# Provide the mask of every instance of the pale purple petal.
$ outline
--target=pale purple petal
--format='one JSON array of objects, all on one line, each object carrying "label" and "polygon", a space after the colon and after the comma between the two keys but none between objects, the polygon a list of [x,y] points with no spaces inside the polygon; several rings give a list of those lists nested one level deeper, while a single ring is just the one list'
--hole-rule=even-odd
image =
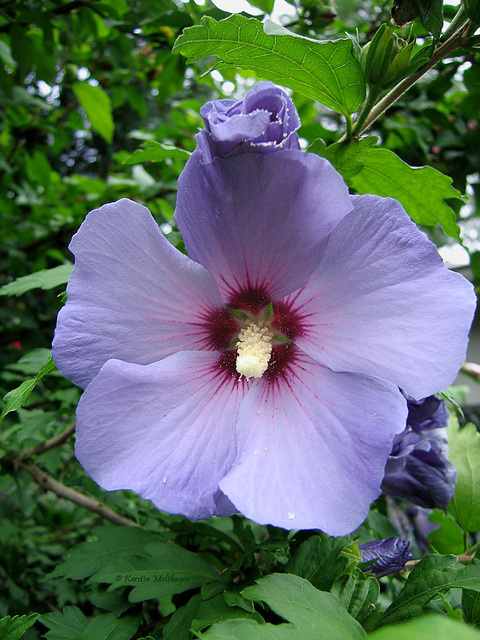
[{"label": "pale purple petal", "polygon": [[328,239],[322,260],[306,286],[283,302],[297,318],[299,334],[295,341],[299,347],[320,363],[336,371],[348,371],[381,377],[397,385],[415,398],[422,398],[448,386],[454,379],[465,357],[468,333],[474,313],[476,301],[472,285],[463,277],[446,269],[435,247],[407,216],[397,201],[371,196],[355,196],[355,210],[342,221]]},{"label": "pale purple petal", "polygon": [[233,154],[253,152],[270,153],[283,149],[299,149],[297,130],[301,124],[293,102],[283,90],[270,82],[264,81],[258,83],[248,91],[244,98],[238,101],[230,100],[217,100],[205,103],[200,111],[206,127],[197,134],[197,149],[195,153],[201,155],[202,162],[211,162],[215,156],[225,157]]},{"label": "pale purple petal", "polygon": [[215,283],[207,271],[174,248],[164,237],[147,209],[127,199],[123,199],[117,202],[105,205],[89,214],[70,244],[70,249],[75,255],[75,266],[67,288],[68,302],[59,314],[53,345],[53,356],[60,371],[79,386],[85,387],[95,376],[106,361],[115,358],[142,364],[153,362],[182,349],[212,349],[209,323],[223,304]]},{"label": "pale purple petal", "polygon": [[331,535],[342,535],[350,532],[362,523],[368,512],[369,505],[379,494],[385,466],[395,433],[403,429],[407,415],[406,402],[396,387],[378,380],[351,374],[335,373],[319,365],[303,354],[297,353],[279,376],[271,380],[263,378],[252,386],[240,406],[237,423],[237,456],[235,466],[220,483],[221,488],[243,514],[257,522],[292,529],[319,528]]},{"label": "pale purple petal", "polygon": [[204,165],[195,153],[188,162],[180,178],[175,217],[190,257],[204,266],[212,273],[227,302],[241,292],[253,289],[263,292],[268,299],[275,299],[293,291],[305,283],[318,262],[321,242],[352,208],[347,189],[340,176],[327,161],[312,154],[290,150],[268,154],[249,153],[225,159],[216,158],[212,163]]},{"label": "pale purple petal", "polygon": [[115,360],[108,361],[83,394],[77,410],[77,430],[76,455],[87,472],[99,485],[108,490],[129,489],[152,501],[158,508],[195,519],[231,514],[235,509],[219,490],[218,482],[230,469],[235,457],[235,420],[239,402],[249,385],[244,381],[240,382],[219,366],[219,354],[208,352],[190,352],[184,351],[149,365],[137,365]]}]

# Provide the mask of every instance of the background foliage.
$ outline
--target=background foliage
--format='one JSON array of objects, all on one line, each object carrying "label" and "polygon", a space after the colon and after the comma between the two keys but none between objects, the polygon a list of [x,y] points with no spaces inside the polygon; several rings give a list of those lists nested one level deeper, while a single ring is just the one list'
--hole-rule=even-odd
[{"label": "background foliage", "polygon": [[[437,509],[429,518],[440,526],[428,540],[414,537],[406,506],[383,497],[373,505],[367,522],[350,537],[334,539],[316,531],[290,532],[251,523],[239,516],[196,523],[162,513],[129,492],[104,493],[85,474],[73,457],[74,412],[80,393],[54,369],[49,350],[57,314],[72,265],[67,243],[90,209],[124,196],[148,205],[170,242],[184,248],[172,219],[178,178],[201,126],[200,107],[208,98],[240,96],[259,78],[271,79],[291,89],[302,121],[301,136],[309,150],[329,158],[355,192],[395,196],[441,247],[461,239],[469,253],[473,282],[480,280],[478,237],[480,142],[478,119],[480,84],[476,28],[480,20],[479,1],[471,0],[459,9],[436,0],[396,1],[394,14],[399,25],[419,17],[395,32],[410,43],[397,60],[386,59],[385,23],[390,34],[390,4],[358,0],[290,0],[287,16],[270,0],[253,1],[260,19],[226,13],[209,2],[156,0],[5,0],[0,1],[0,200],[1,222],[0,392],[4,399],[0,437],[0,639],[155,639],[188,640],[193,637],[267,639],[321,637],[390,640],[412,638],[480,639],[480,560],[462,563],[477,548],[480,523],[480,437],[474,424],[459,430],[456,419],[450,429],[451,457],[458,470],[457,490],[446,515]],[[415,561],[406,573],[378,580],[362,570],[358,542],[400,534],[411,536]],[[393,92],[411,83],[407,94],[391,96]],[[275,9],[275,22],[260,23]],[[384,105],[389,109],[373,122]]]}]

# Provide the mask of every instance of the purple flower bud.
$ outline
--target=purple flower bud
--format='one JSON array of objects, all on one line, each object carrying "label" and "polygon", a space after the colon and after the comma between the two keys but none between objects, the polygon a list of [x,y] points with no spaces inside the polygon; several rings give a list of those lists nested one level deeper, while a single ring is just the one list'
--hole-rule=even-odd
[{"label": "purple flower bud", "polygon": [[395,437],[392,451],[387,463],[382,488],[385,494],[404,500],[423,507],[437,507],[445,510],[454,492],[456,477],[455,467],[448,459],[448,442],[446,431],[448,424],[448,414],[443,401],[434,395],[419,401],[407,400],[409,412],[406,429]]},{"label": "purple flower bud", "polygon": [[363,571],[372,571],[377,578],[403,570],[406,562],[412,559],[412,555],[409,551],[410,542],[401,538],[395,536],[387,539],[371,541],[359,546],[359,548],[362,552],[362,562],[364,563],[376,560],[374,563],[363,568]]},{"label": "purple flower bud", "polygon": [[206,127],[197,136],[198,150],[203,156],[203,161],[209,164],[216,156],[225,157],[247,152],[269,153],[281,149],[300,149],[296,132],[301,124],[294,104],[284,91],[270,82],[265,81],[257,84],[240,101],[228,100],[217,100],[206,103],[200,111]]}]

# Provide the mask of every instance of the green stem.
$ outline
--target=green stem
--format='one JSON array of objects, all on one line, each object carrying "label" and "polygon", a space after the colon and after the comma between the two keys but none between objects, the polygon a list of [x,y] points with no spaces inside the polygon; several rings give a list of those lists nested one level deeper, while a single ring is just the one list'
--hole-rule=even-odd
[{"label": "green stem", "polygon": [[351,139],[351,138],[353,134],[353,127],[352,118],[350,114],[349,113],[345,113],[346,123],[346,134],[347,139]]},{"label": "green stem", "polygon": [[380,93],[379,89],[375,87],[370,87],[369,92],[367,98],[357,119],[351,131],[349,133],[347,129],[347,140],[360,135],[357,131],[362,130],[363,125],[371,112]]}]

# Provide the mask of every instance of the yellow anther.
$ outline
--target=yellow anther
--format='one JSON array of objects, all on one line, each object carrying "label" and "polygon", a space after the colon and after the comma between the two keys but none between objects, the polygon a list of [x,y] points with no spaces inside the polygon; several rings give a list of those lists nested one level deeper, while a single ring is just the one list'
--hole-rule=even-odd
[{"label": "yellow anther", "polygon": [[238,353],[236,363],[236,368],[239,373],[247,378],[260,378],[266,371],[271,357],[272,347],[273,332],[266,327],[263,322],[256,323],[249,320],[244,328],[239,332],[237,347]]}]

